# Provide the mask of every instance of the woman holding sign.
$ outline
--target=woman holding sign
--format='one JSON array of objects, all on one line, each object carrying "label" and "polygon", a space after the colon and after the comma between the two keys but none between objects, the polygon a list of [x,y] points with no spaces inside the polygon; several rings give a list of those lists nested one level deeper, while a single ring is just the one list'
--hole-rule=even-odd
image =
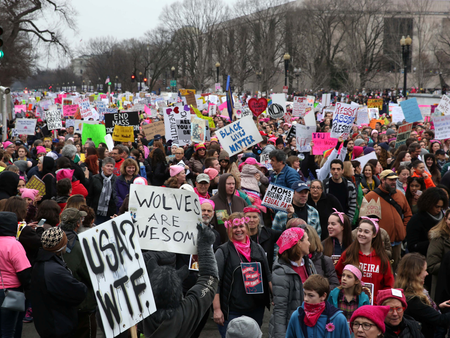
[{"label": "woman holding sign", "polygon": [[214,314],[214,320],[218,326],[221,336],[225,338],[227,327],[230,320],[244,315],[253,318],[261,327],[264,314],[264,307],[270,308],[270,293],[272,288],[270,271],[264,249],[258,244],[249,238],[249,218],[240,212],[236,212],[224,219],[229,241],[219,247],[215,254],[218,266],[219,276],[219,287],[213,302]]}]

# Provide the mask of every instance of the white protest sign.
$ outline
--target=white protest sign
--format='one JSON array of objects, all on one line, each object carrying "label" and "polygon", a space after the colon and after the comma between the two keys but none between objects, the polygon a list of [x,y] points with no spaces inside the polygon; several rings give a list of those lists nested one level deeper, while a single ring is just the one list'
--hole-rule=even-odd
[{"label": "white protest sign", "polygon": [[292,116],[297,117],[302,116],[300,117],[304,117],[306,111],[305,111],[308,106],[307,98],[305,97],[299,97],[295,96],[293,99],[293,109]]},{"label": "white protest sign", "polygon": [[268,187],[265,195],[263,199],[261,204],[270,208],[283,211],[287,211],[288,205],[292,204],[292,200],[294,195],[294,190],[284,187],[279,186],[271,183]]},{"label": "white protest sign", "polygon": [[127,330],[155,312],[156,308],[150,282],[139,243],[136,229],[129,213],[126,213],[84,232],[78,234],[79,239],[96,298],[104,329],[107,338],[112,338]]},{"label": "white protest sign", "polygon": [[74,128],[74,133],[80,133],[81,135],[83,128],[83,123],[86,124],[98,124],[98,121],[87,121],[71,119],[67,119],[65,124],[66,128],[73,126]]},{"label": "white protest sign", "polygon": [[305,113],[304,119],[305,125],[310,126],[316,126],[315,116],[314,112],[312,108],[308,107],[306,110],[306,115]]},{"label": "white protest sign", "polygon": [[269,153],[265,153],[267,154],[261,154],[260,157],[260,163],[264,165],[265,165],[271,162],[269,157]]},{"label": "white protest sign", "polygon": [[397,123],[402,122],[405,118],[402,108],[399,106],[394,106],[396,107],[392,107],[392,122]]},{"label": "white protest sign", "polygon": [[16,131],[18,134],[33,135],[35,134],[35,129],[37,120],[35,119],[16,119],[15,127]]},{"label": "white protest sign", "polygon": [[307,126],[299,124],[296,124],[296,142],[297,150],[300,152],[307,152],[311,151],[310,143],[312,140],[312,134],[316,131],[316,127],[314,126]]},{"label": "white protest sign", "polygon": [[198,197],[195,193],[186,190],[165,188],[132,184],[130,189],[129,200],[129,209],[133,217],[137,221],[136,227],[140,245],[142,249],[158,251],[164,251],[183,254],[197,254],[197,235],[198,231],[196,225],[202,221],[201,214],[201,209]]},{"label": "white protest sign", "polygon": [[223,149],[229,153],[229,156],[232,156],[242,151],[244,147],[249,148],[253,145],[262,142],[262,137],[257,128],[251,116],[247,116],[242,118],[238,121],[232,123],[218,130],[216,134]]},{"label": "white protest sign", "polygon": [[449,138],[450,138],[450,115],[445,115],[447,116],[433,116],[432,119],[434,123],[435,131],[435,139],[442,140]]},{"label": "white protest sign", "polygon": [[357,125],[360,126],[363,124],[368,124],[370,123],[368,113],[368,108],[366,107],[361,107],[363,108],[359,108],[357,114]]},{"label": "white protest sign", "polygon": [[337,138],[341,136],[345,139],[349,136],[354,121],[359,107],[359,105],[353,102],[350,104],[346,104],[340,102],[336,103],[336,108],[333,116],[333,120],[331,132],[331,138]]},{"label": "white protest sign", "polygon": [[59,110],[53,110],[49,111],[46,111],[45,114],[45,118],[47,122],[48,131],[49,130],[53,130],[62,128],[62,125],[61,114]]},{"label": "white protest sign", "polygon": [[164,114],[165,136],[167,141],[171,140],[175,143],[181,146],[187,145],[191,144],[191,115],[189,106],[185,105],[186,106],[177,106],[168,108],[164,108]]},{"label": "white protest sign", "polygon": [[369,118],[370,120],[375,119],[379,119],[379,109],[377,108],[368,108]]},{"label": "white protest sign", "polygon": [[326,93],[328,94],[322,94],[322,103],[323,107],[325,107],[330,106],[331,102],[331,93]]},{"label": "white protest sign", "polygon": [[450,97],[446,96],[448,95],[443,95],[441,99],[437,108],[440,111],[444,113],[444,115],[450,115]]},{"label": "white protest sign", "polygon": [[86,99],[81,100],[79,104],[80,110],[80,114],[83,119],[86,118],[88,118],[92,116],[92,112],[90,106],[89,98],[84,98]]},{"label": "white protest sign", "polygon": [[365,164],[370,160],[373,159],[377,159],[377,156],[375,151],[372,152],[368,154],[357,158],[358,161],[360,162],[361,168],[364,168]]},{"label": "white protest sign", "polygon": [[285,94],[272,94],[272,104],[268,107],[267,111],[270,116],[270,117],[275,118],[274,119],[283,117],[283,116],[286,112],[286,99]]},{"label": "white protest sign", "polygon": [[314,108],[315,97],[313,96],[308,95],[307,97],[307,101],[308,107]]}]

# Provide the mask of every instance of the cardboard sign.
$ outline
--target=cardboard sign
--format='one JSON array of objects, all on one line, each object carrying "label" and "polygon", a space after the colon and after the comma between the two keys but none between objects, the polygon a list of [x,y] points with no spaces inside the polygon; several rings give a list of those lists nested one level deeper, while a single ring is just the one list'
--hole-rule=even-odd
[{"label": "cardboard sign", "polygon": [[45,112],[45,118],[47,122],[48,131],[49,130],[61,129],[62,125],[61,114],[59,110],[51,110],[53,111],[49,111]]},{"label": "cardboard sign", "polygon": [[443,95],[441,99],[437,108],[440,111],[444,113],[444,115],[450,115],[450,97],[446,95]]},{"label": "cardboard sign", "polygon": [[288,205],[292,204],[292,200],[294,195],[294,190],[284,187],[270,183],[267,189],[264,197],[261,204],[270,208],[283,211],[287,211]]},{"label": "cardboard sign", "polygon": [[405,124],[400,126],[398,129],[396,141],[395,146],[396,149],[402,145],[407,143],[406,142],[406,141],[410,136],[412,129],[413,124],[411,123],[407,124]]},{"label": "cardboard sign", "polygon": [[248,148],[262,141],[262,137],[253,121],[252,117],[244,117],[237,121],[232,123],[218,130],[216,134],[222,147],[229,153],[229,156],[232,156],[244,150],[242,148]]},{"label": "cardboard sign", "polygon": [[445,115],[447,116],[433,116],[432,119],[434,123],[435,133],[435,139],[442,140],[449,138],[450,138],[450,115]]},{"label": "cardboard sign", "polygon": [[163,120],[158,122],[156,122],[142,126],[142,129],[144,133],[147,140],[149,140],[153,139],[155,135],[161,135],[161,136],[165,135],[165,128]]},{"label": "cardboard sign", "polygon": [[156,307],[148,274],[139,243],[136,229],[128,212],[111,220],[78,234],[83,254],[95,294],[106,337],[112,338],[127,330],[155,312]]},{"label": "cardboard sign", "polygon": [[325,151],[330,149],[336,147],[336,146],[338,139],[336,138],[331,138],[329,133],[324,133],[320,132],[318,133],[312,133],[312,141],[314,144],[312,151],[313,149],[313,155],[322,155]]},{"label": "cardboard sign", "polygon": [[105,125],[107,133],[112,134],[115,126],[117,125],[122,126],[133,126],[134,131],[139,132],[139,116],[138,112],[120,112],[122,113],[105,114]]},{"label": "cardboard sign", "polygon": [[312,134],[316,131],[316,127],[311,126],[307,126],[299,124],[296,124],[296,142],[297,150],[300,152],[307,152],[311,151],[310,143],[312,140]]},{"label": "cardboard sign", "polygon": [[75,116],[79,107],[78,105],[63,105],[63,116],[66,117],[71,116]]},{"label": "cardboard sign", "polygon": [[185,96],[186,96],[190,93],[194,94],[194,95],[196,94],[196,90],[192,89],[181,89],[180,90],[179,89],[180,95]]},{"label": "cardboard sign", "polygon": [[19,135],[23,134],[28,135],[34,135],[35,133],[36,124],[37,120],[35,119],[16,119],[15,127],[16,131]]},{"label": "cardboard sign", "polygon": [[191,141],[195,143],[203,143],[205,142],[206,132],[206,121],[202,119],[196,118],[194,118],[191,123]]},{"label": "cardboard sign", "polygon": [[420,121],[423,119],[416,98],[410,98],[410,99],[400,102],[400,105],[403,111],[403,113],[405,117],[406,122],[410,123],[411,122],[415,122]]},{"label": "cardboard sign", "polygon": [[246,294],[260,294],[264,293],[261,264],[260,262],[241,262],[241,269],[245,288]]},{"label": "cardboard sign", "polygon": [[383,99],[369,99],[367,105],[368,108],[377,108],[381,110],[383,109]]},{"label": "cardboard sign", "polygon": [[115,125],[112,136],[112,139],[117,142],[133,142],[134,140],[134,134],[133,127],[131,126],[125,126]]},{"label": "cardboard sign", "polygon": [[44,196],[46,192],[45,183],[39,178],[35,175],[33,175],[31,179],[26,183],[26,188],[31,189],[35,189],[39,191],[39,195],[42,196]]},{"label": "cardboard sign", "polygon": [[187,145],[191,143],[191,114],[189,106],[185,105],[186,106],[177,106],[169,108],[164,108],[164,115],[165,135],[167,141],[171,140],[175,143],[181,146]]},{"label": "cardboard sign", "polygon": [[192,106],[196,108],[197,108],[197,102],[195,96],[196,95],[192,93],[188,93],[188,95],[186,95],[186,101],[188,106]]},{"label": "cardboard sign", "polygon": [[307,98],[305,97],[297,97],[297,96],[293,98],[293,110],[292,115],[295,117],[304,117],[306,113],[306,109],[308,106]]},{"label": "cardboard sign", "polygon": [[350,135],[351,131],[359,106],[359,105],[353,102],[350,104],[346,104],[340,102],[336,103],[336,108],[333,117],[333,121],[331,131],[331,138],[337,138],[341,135],[345,140]]},{"label": "cardboard sign", "polygon": [[195,193],[181,189],[174,189],[131,184],[129,202],[129,209],[133,217],[137,221],[136,228],[140,245],[142,249],[185,254],[197,254],[197,224],[201,222],[201,209],[198,197]]}]

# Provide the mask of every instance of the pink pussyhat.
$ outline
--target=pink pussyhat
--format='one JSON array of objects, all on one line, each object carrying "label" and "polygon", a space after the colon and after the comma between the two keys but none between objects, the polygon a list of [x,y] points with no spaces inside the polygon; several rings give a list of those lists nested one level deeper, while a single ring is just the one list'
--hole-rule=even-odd
[{"label": "pink pussyhat", "polygon": [[304,230],[300,228],[294,227],[295,228],[290,228],[284,231],[276,243],[279,247],[279,253],[281,254],[285,251],[291,248],[298,243],[298,241],[302,239],[304,235]]},{"label": "pink pussyhat", "polygon": [[344,267],[343,271],[344,270],[347,270],[354,274],[356,278],[360,281],[361,285],[364,285],[364,282],[362,280],[362,274],[360,270],[356,267],[354,265],[348,264]]}]

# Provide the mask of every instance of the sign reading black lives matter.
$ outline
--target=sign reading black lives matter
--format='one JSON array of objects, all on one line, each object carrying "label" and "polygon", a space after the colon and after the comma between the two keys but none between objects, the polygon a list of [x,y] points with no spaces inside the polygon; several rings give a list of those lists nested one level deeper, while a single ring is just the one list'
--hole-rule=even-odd
[{"label": "sign reading black lives matter", "polygon": [[61,114],[59,110],[51,110],[53,111],[49,111],[45,112],[45,118],[47,122],[48,131],[49,130],[53,130],[62,128],[62,125]]},{"label": "sign reading black lives matter", "polygon": [[95,296],[102,320],[106,338],[112,338],[127,330],[155,312],[156,307],[148,274],[139,243],[137,232],[129,213],[126,213],[84,232],[78,234],[79,239],[94,290]]},{"label": "sign reading black lives matter", "polygon": [[269,184],[264,197],[261,204],[270,208],[283,211],[287,211],[288,205],[292,204],[292,200],[295,192],[291,189],[273,184]]},{"label": "sign reading black lives matter", "polygon": [[138,112],[120,112],[122,113],[104,114],[105,120],[105,125],[107,134],[112,134],[114,129],[114,125],[125,126],[133,126],[135,132],[139,132],[139,117]]},{"label": "sign reading black lives matter", "polygon": [[142,249],[158,251],[164,251],[183,254],[197,254],[197,224],[201,222],[201,209],[198,197],[195,193],[183,190],[131,184],[129,202],[129,210],[136,221],[136,227],[140,245]]}]

